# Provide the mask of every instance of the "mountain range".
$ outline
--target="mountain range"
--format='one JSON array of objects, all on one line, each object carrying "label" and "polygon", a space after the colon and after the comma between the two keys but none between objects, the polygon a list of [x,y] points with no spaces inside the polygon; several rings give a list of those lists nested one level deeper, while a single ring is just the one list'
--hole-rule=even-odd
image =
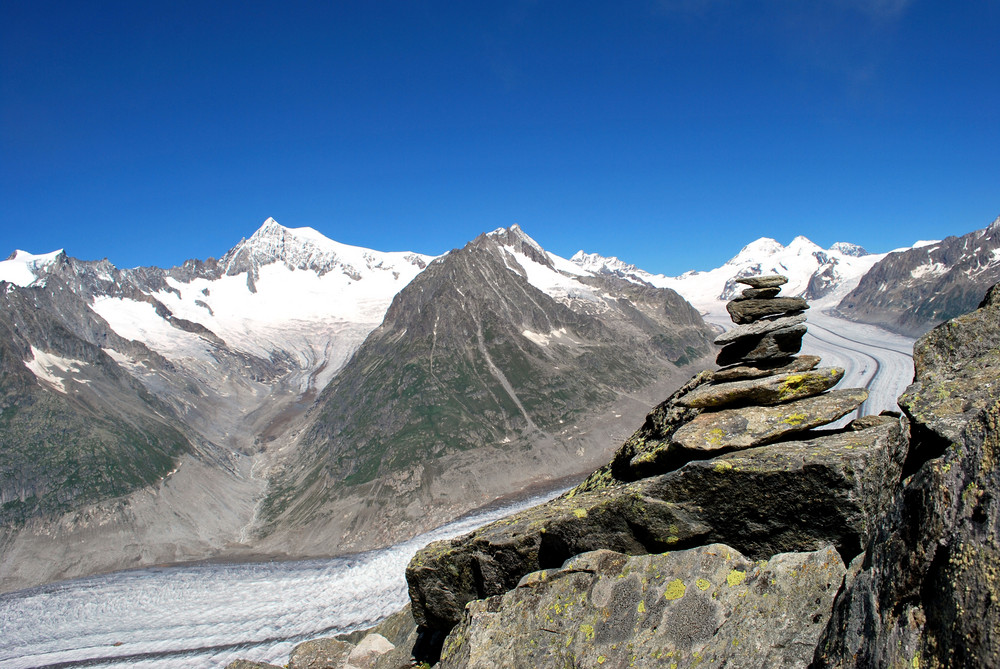
[{"label": "mountain range", "polygon": [[[288,229],[271,219],[219,259],[191,260],[179,267],[120,269],[105,261],[82,261],[58,252],[38,256],[18,251],[0,265],[0,591],[117,568],[217,557],[332,555],[392,543],[518,490],[587,472],[600,463],[655,403],[698,368],[711,365],[712,342],[726,303],[736,292],[735,277],[778,272],[792,278],[786,290],[866,321],[892,325],[895,303],[876,288],[864,294],[869,276],[904,271],[909,253],[919,252],[957,275],[971,277],[968,288],[923,297],[945,302],[987,280],[997,222],[977,235],[976,265],[948,241],[880,256],[844,242],[824,250],[801,236],[786,247],[771,239],[757,239],[719,269],[670,277],[651,274],[617,259],[581,252],[567,260],[545,251],[517,226],[492,231],[438,258],[414,253],[387,253],[339,244],[308,228]],[[934,274],[909,268],[913,280]]]}]

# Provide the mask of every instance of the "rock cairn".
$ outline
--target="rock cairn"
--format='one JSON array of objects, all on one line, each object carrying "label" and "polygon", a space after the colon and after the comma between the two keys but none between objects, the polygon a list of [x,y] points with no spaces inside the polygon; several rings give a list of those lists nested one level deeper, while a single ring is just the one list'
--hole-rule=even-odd
[{"label": "rock cairn", "polygon": [[827,392],[841,380],[845,371],[838,367],[818,368],[820,357],[808,355],[796,356],[807,328],[805,310],[810,307],[802,297],[779,297],[781,286],[789,281],[784,275],[770,275],[741,278],[736,281],[749,286],[739,297],[729,302],[726,307],[737,327],[717,337],[715,343],[723,346],[716,363],[724,367],[712,375],[711,381],[678,398],[678,404],[704,411],[676,430],[672,444],[684,451],[711,451],[747,448],[776,441],[790,434],[827,424],[857,409],[869,397],[865,389],[849,389]]},{"label": "rock cairn", "polygon": [[810,307],[802,297],[779,297],[780,287],[788,281],[787,277],[779,275],[740,278],[735,281],[749,286],[741,296],[727,303],[727,310],[737,327],[718,337],[714,342],[724,346],[717,358],[717,364],[724,366],[739,362],[759,362],[787,358],[799,352],[803,335],[807,332],[805,310]]}]

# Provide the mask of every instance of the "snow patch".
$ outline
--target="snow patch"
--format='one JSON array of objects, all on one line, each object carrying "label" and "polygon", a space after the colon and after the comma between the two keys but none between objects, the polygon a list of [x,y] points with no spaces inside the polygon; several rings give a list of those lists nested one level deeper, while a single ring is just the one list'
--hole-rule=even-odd
[{"label": "snow patch", "polygon": [[932,262],[917,267],[912,270],[910,274],[912,278],[917,279],[940,276],[946,273],[948,269],[944,264],[936,262]]},{"label": "snow patch", "polygon": [[[64,394],[68,394],[66,383],[69,375],[80,373],[88,364],[83,361],[67,358],[43,351],[31,346],[32,359],[24,361],[25,366],[43,383],[54,390]],[[77,379],[83,383],[89,383],[89,380]]]}]

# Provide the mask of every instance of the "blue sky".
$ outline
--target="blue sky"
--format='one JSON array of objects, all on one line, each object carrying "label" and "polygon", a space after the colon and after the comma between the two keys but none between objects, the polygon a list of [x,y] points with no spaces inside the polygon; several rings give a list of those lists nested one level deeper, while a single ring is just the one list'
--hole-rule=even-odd
[{"label": "blue sky", "polygon": [[61,248],[84,260],[106,257],[119,266],[178,264],[190,257],[219,256],[271,215],[288,227],[311,226],[337,241],[380,249],[441,253],[497,227],[518,223],[549,250],[567,257],[580,248],[620,257],[648,270],[670,274],[717,266],[760,235],[787,243],[799,233],[824,246],[843,239],[879,251],[985,227],[1000,213],[1000,0],[711,0],[411,2],[157,2],[5,0],[0,9],[0,257],[18,248],[39,253]]}]

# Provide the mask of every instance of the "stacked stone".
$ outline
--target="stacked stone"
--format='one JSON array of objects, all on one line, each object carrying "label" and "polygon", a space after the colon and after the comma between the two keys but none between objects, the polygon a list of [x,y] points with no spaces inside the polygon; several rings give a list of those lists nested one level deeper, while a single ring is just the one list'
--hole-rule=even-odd
[{"label": "stacked stone", "polygon": [[715,339],[715,344],[724,345],[716,361],[721,367],[740,362],[755,362],[777,360],[790,357],[799,352],[806,329],[804,311],[810,307],[802,297],[779,297],[780,287],[788,281],[787,277],[778,275],[737,278],[737,282],[750,286],[740,296],[727,304],[727,309],[736,327]]},{"label": "stacked stone", "polygon": [[865,389],[829,390],[843,378],[844,369],[836,367],[817,368],[821,358],[809,355],[798,356],[806,329],[804,311],[809,308],[806,300],[798,297],[779,297],[780,287],[789,280],[781,275],[741,278],[736,281],[749,286],[740,296],[727,304],[727,309],[737,326],[716,338],[715,343],[724,346],[716,361],[724,367],[713,373],[710,381],[677,398],[677,404],[703,412],[678,428],[672,438],[672,446],[681,451],[711,451],[747,448],[777,441],[789,435],[827,424],[857,409],[869,397]]}]

